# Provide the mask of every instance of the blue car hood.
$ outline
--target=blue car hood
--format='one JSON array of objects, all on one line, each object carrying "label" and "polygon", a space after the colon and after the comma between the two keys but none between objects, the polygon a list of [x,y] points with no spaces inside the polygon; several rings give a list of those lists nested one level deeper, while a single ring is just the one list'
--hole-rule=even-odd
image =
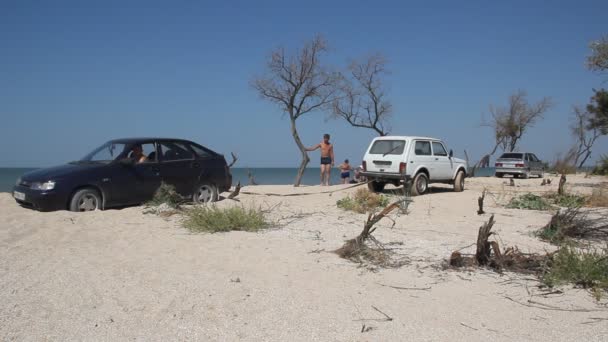
[{"label": "blue car hood", "polygon": [[40,182],[73,176],[84,172],[88,172],[108,166],[106,164],[94,163],[82,163],[74,162],[76,163],[71,163],[53,167],[38,169],[27,173],[22,176],[21,179],[28,182]]}]

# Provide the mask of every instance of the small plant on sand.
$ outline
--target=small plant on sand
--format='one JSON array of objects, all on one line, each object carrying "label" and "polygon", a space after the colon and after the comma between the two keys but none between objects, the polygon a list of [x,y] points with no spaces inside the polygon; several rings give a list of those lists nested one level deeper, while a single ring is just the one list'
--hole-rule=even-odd
[{"label": "small plant on sand", "polygon": [[565,193],[561,195],[555,193],[546,196],[547,200],[556,205],[560,207],[570,208],[574,208],[583,206],[586,201],[586,197],[581,195]]},{"label": "small plant on sand", "polygon": [[379,194],[373,193],[366,189],[358,189],[352,197],[350,195],[344,198],[337,201],[337,206],[343,210],[354,211],[358,213],[362,213],[373,212],[380,208],[387,206],[389,202],[389,198],[383,195]]},{"label": "small plant on sand", "polygon": [[161,183],[160,187],[156,191],[152,199],[144,204],[149,207],[157,207],[163,204],[165,204],[171,208],[176,209],[185,202],[184,197],[177,193],[175,187],[166,183]]},{"label": "small plant on sand", "polygon": [[608,156],[604,155],[603,155],[601,159],[594,168],[591,173],[591,174],[596,175],[601,175],[605,176],[608,175]]},{"label": "small plant on sand", "polygon": [[592,193],[587,199],[586,201],[586,205],[590,207],[608,207],[608,191],[607,191],[603,189],[594,189]]},{"label": "small plant on sand", "polygon": [[542,277],[543,282],[550,287],[567,283],[571,283],[591,290],[595,297],[599,300],[604,292],[608,291],[608,250],[605,248],[601,250],[583,250],[568,246],[562,246],[558,251],[553,254],[551,265],[548,269],[547,273]]},{"label": "small plant on sand", "polygon": [[608,229],[607,218],[602,215],[591,217],[588,212],[576,207],[564,209],[554,214],[548,224],[546,225],[537,232],[537,237],[555,244],[560,244],[569,239],[575,238],[580,239],[603,239],[608,238]]},{"label": "small plant on sand", "polygon": [[264,213],[261,209],[251,208],[246,208],[237,206],[226,208],[218,208],[215,206],[199,206],[185,211],[185,216],[184,227],[193,232],[206,232],[213,233],[217,232],[240,231],[247,231],[252,232],[261,230],[270,226],[270,224],[266,219]]},{"label": "small plant on sand", "polygon": [[552,208],[551,204],[546,200],[542,197],[531,193],[526,194],[516,197],[512,198],[510,202],[507,204],[507,208],[512,209],[542,210],[548,210]]}]

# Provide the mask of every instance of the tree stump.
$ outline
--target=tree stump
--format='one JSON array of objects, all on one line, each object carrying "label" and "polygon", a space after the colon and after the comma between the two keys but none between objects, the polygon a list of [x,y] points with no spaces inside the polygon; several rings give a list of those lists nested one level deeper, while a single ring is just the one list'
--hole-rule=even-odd
[{"label": "tree stump", "polygon": [[488,240],[491,234],[491,230],[495,222],[494,219],[494,215],[492,215],[487,223],[484,223],[479,229],[478,237],[476,247],[476,253],[475,255],[478,265],[482,266],[486,265],[490,262],[491,252],[491,244]]},{"label": "tree stump", "polygon": [[565,194],[565,184],[567,180],[565,174],[562,174],[560,178],[560,179],[558,187],[558,195],[560,195],[560,196]]},{"label": "tree stump", "polygon": [[234,199],[240,193],[241,185],[240,181],[239,181],[236,186],[234,191],[226,198],[230,199]]},{"label": "tree stump", "polygon": [[513,178],[511,178],[510,181],[509,186],[515,187],[513,186],[515,186],[515,182]]},{"label": "tree stump", "polygon": [[482,193],[482,194],[478,199],[478,206],[479,208],[477,212],[478,215],[482,215],[486,213],[485,212],[483,209],[484,201],[486,192],[485,189]]},{"label": "tree stump", "polygon": [[249,181],[248,185],[258,185],[255,180],[253,175],[249,169],[248,170],[248,177]]}]

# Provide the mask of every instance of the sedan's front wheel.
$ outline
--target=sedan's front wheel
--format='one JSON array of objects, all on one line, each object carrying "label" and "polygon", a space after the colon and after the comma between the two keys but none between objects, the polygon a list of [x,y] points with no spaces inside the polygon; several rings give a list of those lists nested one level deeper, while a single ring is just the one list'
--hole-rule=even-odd
[{"label": "sedan's front wheel", "polygon": [[101,209],[101,197],[97,191],[93,189],[89,188],[85,188],[77,191],[72,197],[70,203],[69,207],[70,211],[79,212],[91,211]]},{"label": "sedan's front wheel", "polygon": [[218,200],[218,191],[216,186],[211,184],[200,184],[196,189],[193,195],[193,201],[198,204],[214,202]]}]

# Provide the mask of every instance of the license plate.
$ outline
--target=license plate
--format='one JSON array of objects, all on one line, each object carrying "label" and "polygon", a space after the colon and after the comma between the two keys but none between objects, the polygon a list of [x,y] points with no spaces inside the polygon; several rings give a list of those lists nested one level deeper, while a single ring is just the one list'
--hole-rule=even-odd
[{"label": "license plate", "polygon": [[25,201],[26,197],[24,193],[16,191],[14,191],[13,196],[14,194],[14,198],[18,200]]}]

